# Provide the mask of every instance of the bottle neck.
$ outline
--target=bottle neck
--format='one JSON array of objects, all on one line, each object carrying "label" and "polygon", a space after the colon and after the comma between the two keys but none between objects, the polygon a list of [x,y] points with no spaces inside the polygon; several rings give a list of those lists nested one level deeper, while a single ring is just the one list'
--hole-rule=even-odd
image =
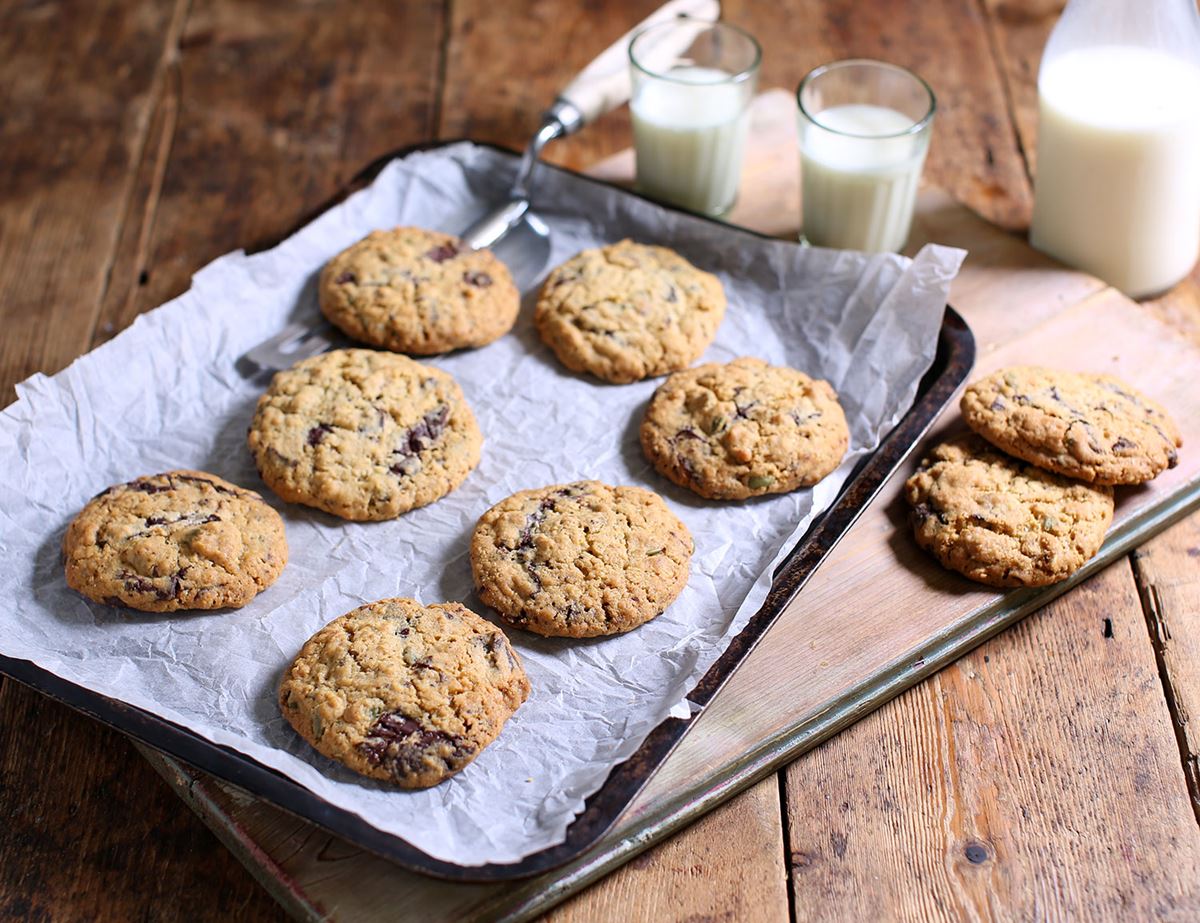
[{"label": "bottle neck", "polygon": [[1052,56],[1074,50],[1105,45],[1134,46],[1170,54],[1200,67],[1200,14],[1195,0],[1069,0],[1067,5],[1046,46],[1042,61]]}]

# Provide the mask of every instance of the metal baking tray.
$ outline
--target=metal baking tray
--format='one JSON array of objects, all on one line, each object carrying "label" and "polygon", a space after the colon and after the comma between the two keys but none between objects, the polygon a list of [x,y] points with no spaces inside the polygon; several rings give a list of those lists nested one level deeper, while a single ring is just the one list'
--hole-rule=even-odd
[{"label": "metal baking tray", "polygon": [[[606,833],[669,756],[706,706],[768,630],[941,413],[972,367],[975,353],[974,337],[963,318],[947,305],[934,362],[922,380],[912,407],[874,452],[861,461],[832,506],[821,515],[776,572],[765,602],[687,696],[693,706],[690,718],[668,718],[658,725],[630,758],[615,767],[568,828],[565,842],[534,853],[515,863],[463,866],[432,857],[401,838],[382,832],[352,812],[331,805],[296,782],[237,751],[213,743],[186,728],[63,679],[26,661],[0,656],[0,672],[119,731],[236,786],[361,847],[415,871],[458,881],[500,881],[537,875],[577,858]],[[370,165],[326,208],[368,181],[392,158],[441,146],[435,143],[392,153]],[[588,177],[580,177],[632,196],[637,194]],[[765,237],[747,229],[729,227],[730,233]],[[502,148],[494,148],[514,157],[519,156]]]}]

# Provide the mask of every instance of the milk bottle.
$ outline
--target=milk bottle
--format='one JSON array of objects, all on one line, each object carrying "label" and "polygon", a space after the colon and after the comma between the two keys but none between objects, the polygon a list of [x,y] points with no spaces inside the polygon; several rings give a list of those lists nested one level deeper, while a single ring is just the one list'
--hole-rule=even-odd
[{"label": "milk bottle", "polygon": [[1039,128],[1031,243],[1048,254],[1107,281],[1135,298],[1162,292],[1187,275],[1200,252],[1200,21],[1194,0],[1071,0],[1045,51],[1039,75]]}]

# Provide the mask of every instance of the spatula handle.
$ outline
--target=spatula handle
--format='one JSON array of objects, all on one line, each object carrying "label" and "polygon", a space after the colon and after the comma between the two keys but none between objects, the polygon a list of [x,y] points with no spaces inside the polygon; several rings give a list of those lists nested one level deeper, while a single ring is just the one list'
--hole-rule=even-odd
[{"label": "spatula handle", "polygon": [[[573,131],[630,100],[631,84],[629,71],[628,48],[632,36],[644,27],[684,15],[707,21],[716,21],[720,13],[720,0],[670,0],[605,50],[576,76],[559,95],[559,101],[573,106],[583,118],[566,125],[568,131]],[[684,49],[664,49],[665,57],[672,57]]]}]

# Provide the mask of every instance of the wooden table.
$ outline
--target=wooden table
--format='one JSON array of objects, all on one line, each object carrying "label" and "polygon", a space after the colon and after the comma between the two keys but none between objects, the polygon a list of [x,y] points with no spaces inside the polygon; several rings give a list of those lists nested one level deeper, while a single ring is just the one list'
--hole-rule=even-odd
[{"label": "wooden table", "polygon": [[[592,55],[657,4],[652,0],[581,5],[555,0],[516,4],[470,0],[285,4],[245,0],[3,0],[0,15],[0,379],[8,402],[13,384],[35,371],[53,372],[185,287],[192,272],[224,251],[266,245],[306,219],[370,160],[409,143],[458,135],[519,146],[555,89]],[[1193,517],[550,914],[557,920],[644,919],[782,920],[788,917],[1190,919],[1200,917],[1200,725],[1200,516]],[[282,912],[121,737],[8,681],[0,680],[0,919],[272,919]],[[1031,0],[807,0],[781,5],[726,2],[726,16],[764,40],[763,86],[792,86],[807,69],[829,59],[865,54],[914,67],[936,87],[940,110],[927,176],[986,217],[1016,231],[1029,220],[1035,125],[1034,73],[1056,4]],[[551,151],[551,159],[580,168],[629,144],[628,116],[618,112]],[[1200,341],[1200,273],[1146,308]]]}]

